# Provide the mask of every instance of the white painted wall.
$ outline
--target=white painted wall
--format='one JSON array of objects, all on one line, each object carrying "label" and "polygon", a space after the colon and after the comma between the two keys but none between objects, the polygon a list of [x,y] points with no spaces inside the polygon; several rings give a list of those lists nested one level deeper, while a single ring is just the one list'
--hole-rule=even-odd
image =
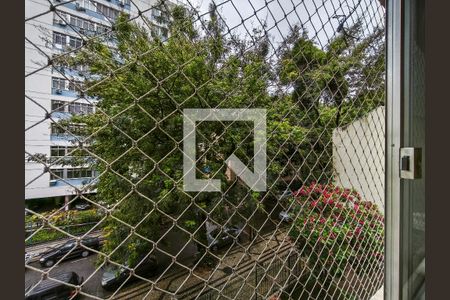
[{"label": "white painted wall", "polygon": [[333,146],[333,156],[334,178],[335,184],[346,188],[353,188],[357,190],[364,200],[369,200],[377,204],[382,212],[384,209],[384,201],[385,147],[385,107],[378,107],[363,118],[355,121],[347,126],[335,129],[332,136]]}]

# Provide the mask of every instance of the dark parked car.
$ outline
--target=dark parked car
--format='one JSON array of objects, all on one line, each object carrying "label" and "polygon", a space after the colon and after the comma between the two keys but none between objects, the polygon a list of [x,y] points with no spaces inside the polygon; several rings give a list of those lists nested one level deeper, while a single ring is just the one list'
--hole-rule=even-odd
[{"label": "dark parked car", "polygon": [[78,285],[82,284],[84,278],[80,278],[75,272],[70,272],[66,273],[63,273],[53,276],[53,278],[63,282],[59,282],[49,279],[43,280],[30,291],[31,287],[26,290],[25,295],[29,290],[29,294],[25,298],[25,300],[63,300],[72,299],[72,298],[76,292],[75,288],[69,286],[64,283]]},{"label": "dark parked car", "polygon": [[[104,289],[109,291],[117,289],[128,277],[130,273],[128,269],[111,264],[106,266],[102,276],[101,284]],[[142,277],[147,278],[155,275],[158,267],[158,263],[156,257],[152,256],[148,256],[138,267],[135,268],[135,274]],[[139,278],[133,276],[126,282],[129,283]]]},{"label": "dark parked car", "polygon": [[[69,252],[71,252],[64,258],[67,259],[78,257],[86,257],[92,252],[80,245],[78,247],[75,240],[70,240],[62,245],[58,247],[52,249],[44,253],[41,257],[39,261],[42,266],[49,267],[53,266],[55,262],[59,261],[63,257]],[[82,245],[92,249],[99,249],[100,245],[100,240],[96,237],[91,237],[80,240]]]},{"label": "dark parked car", "polygon": [[238,226],[233,225],[229,227],[225,226],[222,231],[218,228],[216,228],[207,233],[207,238],[210,249],[215,252],[220,248],[224,247],[233,243],[234,240],[240,241],[243,228]]}]

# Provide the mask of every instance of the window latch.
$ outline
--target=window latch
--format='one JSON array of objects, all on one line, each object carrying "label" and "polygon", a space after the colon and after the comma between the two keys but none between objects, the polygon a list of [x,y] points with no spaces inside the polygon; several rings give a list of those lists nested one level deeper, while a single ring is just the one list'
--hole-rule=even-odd
[{"label": "window latch", "polygon": [[421,148],[406,147],[404,148],[400,148],[400,178],[407,179],[417,179],[421,178],[422,174],[422,153]]}]

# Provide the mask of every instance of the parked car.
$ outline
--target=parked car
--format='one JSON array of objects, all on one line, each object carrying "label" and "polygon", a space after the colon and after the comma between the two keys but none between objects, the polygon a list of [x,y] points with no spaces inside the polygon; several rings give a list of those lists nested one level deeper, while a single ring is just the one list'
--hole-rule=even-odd
[{"label": "parked car", "polygon": [[220,230],[220,228],[216,228],[207,233],[208,244],[211,250],[215,252],[220,248],[224,247],[233,243],[234,240],[241,241],[241,234],[243,230],[243,227],[233,225],[229,227],[227,226],[223,227],[223,230]]},{"label": "parked car", "polygon": [[[288,210],[290,209],[282,209],[278,214],[278,219],[282,222],[288,223],[292,221],[292,213]],[[286,189],[280,196],[279,199],[279,203],[282,204],[287,205],[285,199],[292,196],[293,194],[291,190],[290,189]]]},{"label": "parked car", "polygon": [[75,288],[69,286],[64,283],[78,285],[82,284],[84,278],[80,278],[75,272],[66,272],[51,277],[63,282],[62,283],[47,278],[43,280],[32,289],[32,291],[30,286],[25,292],[25,294],[29,293],[25,298],[25,300],[42,300],[46,299],[59,300],[63,300],[72,299],[76,292]]},{"label": "parked car", "polygon": [[[101,286],[106,290],[112,291],[118,288],[128,277],[130,273],[128,269],[124,267],[120,267],[116,265],[111,264],[106,266],[104,271],[102,275]],[[143,277],[148,278],[155,275],[158,267],[158,263],[156,257],[151,255],[144,260],[135,270],[135,274]],[[129,283],[134,281],[139,278],[133,276],[126,282]]]},{"label": "parked car", "polygon": [[[44,253],[41,257],[39,261],[42,266],[49,267],[53,266],[55,262],[59,261],[63,257],[68,253],[70,253],[63,259],[68,259],[78,257],[86,257],[92,252],[80,245],[78,247],[75,240],[70,240],[62,245],[58,247],[52,249]],[[90,237],[81,240],[82,245],[92,249],[99,249],[100,245],[100,239],[96,237]]]},{"label": "parked car", "polygon": [[284,210],[280,212],[278,216],[279,216],[279,218],[282,222],[289,223],[292,221],[292,214],[287,211]]},{"label": "parked car", "polygon": [[91,209],[91,205],[88,203],[81,203],[83,204],[79,204],[75,205],[75,209],[80,211],[89,209],[90,207]]},{"label": "parked car", "polygon": [[293,195],[292,191],[290,189],[286,189],[280,196],[280,200],[282,200],[287,197],[289,197]]},{"label": "parked car", "polygon": [[32,257],[33,256],[29,253],[25,252],[25,265],[29,263],[31,261]]}]

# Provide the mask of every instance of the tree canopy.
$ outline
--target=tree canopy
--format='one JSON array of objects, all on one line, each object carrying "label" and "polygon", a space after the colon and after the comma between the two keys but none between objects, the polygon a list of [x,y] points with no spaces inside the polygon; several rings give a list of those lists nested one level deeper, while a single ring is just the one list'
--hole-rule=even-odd
[{"label": "tree canopy", "polygon": [[[212,4],[209,21],[202,29],[196,26],[194,13],[178,5],[170,10],[169,39],[163,40],[152,33],[151,26],[128,20],[126,15],[119,16],[108,39],[116,42],[114,47],[106,46],[104,38],[92,39],[71,58],[63,57],[67,64],[87,66],[83,88],[84,96],[98,99],[95,113],[88,115],[75,115],[61,122],[61,126],[76,123],[83,124],[80,147],[93,158],[93,166],[100,175],[96,184],[97,198],[109,204],[112,209],[103,223],[106,241],[103,251],[117,260],[127,257],[129,263],[134,263],[141,255],[154,249],[154,243],[164,236],[163,224],[174,224],[187,233],[192,234],[203,252],[207,245],[204,229],[205,221],[220,224],[243,223],[257,211],[264,211],[263,199],[275,196],[295,181],[304,184],[314,181],[329,181],[332,175],[331,156],[331,134],[333,129],[346,124],[383,103],[383,84],[384,60],[381,30],[365,38],[359,23],[333,38],[325,50],[318,47],[303,28],[295,27],[278,49],[271,49],[268,37],[262,31],[255,31],[252,41],[237,38],[226,32],[217,15],[216,8]],[[183,157],[182,146],[183,108],[267,108],[267,141],[268,193],[254,193],[237,178],[230,180],[225,176],[226,166],[223,160],[233,153],[251,168],[253,153],[252,125],[244,122],[202,122],[197,129],[197,177],[222,179],[222,193],[187,193],[182,190]]]}]

